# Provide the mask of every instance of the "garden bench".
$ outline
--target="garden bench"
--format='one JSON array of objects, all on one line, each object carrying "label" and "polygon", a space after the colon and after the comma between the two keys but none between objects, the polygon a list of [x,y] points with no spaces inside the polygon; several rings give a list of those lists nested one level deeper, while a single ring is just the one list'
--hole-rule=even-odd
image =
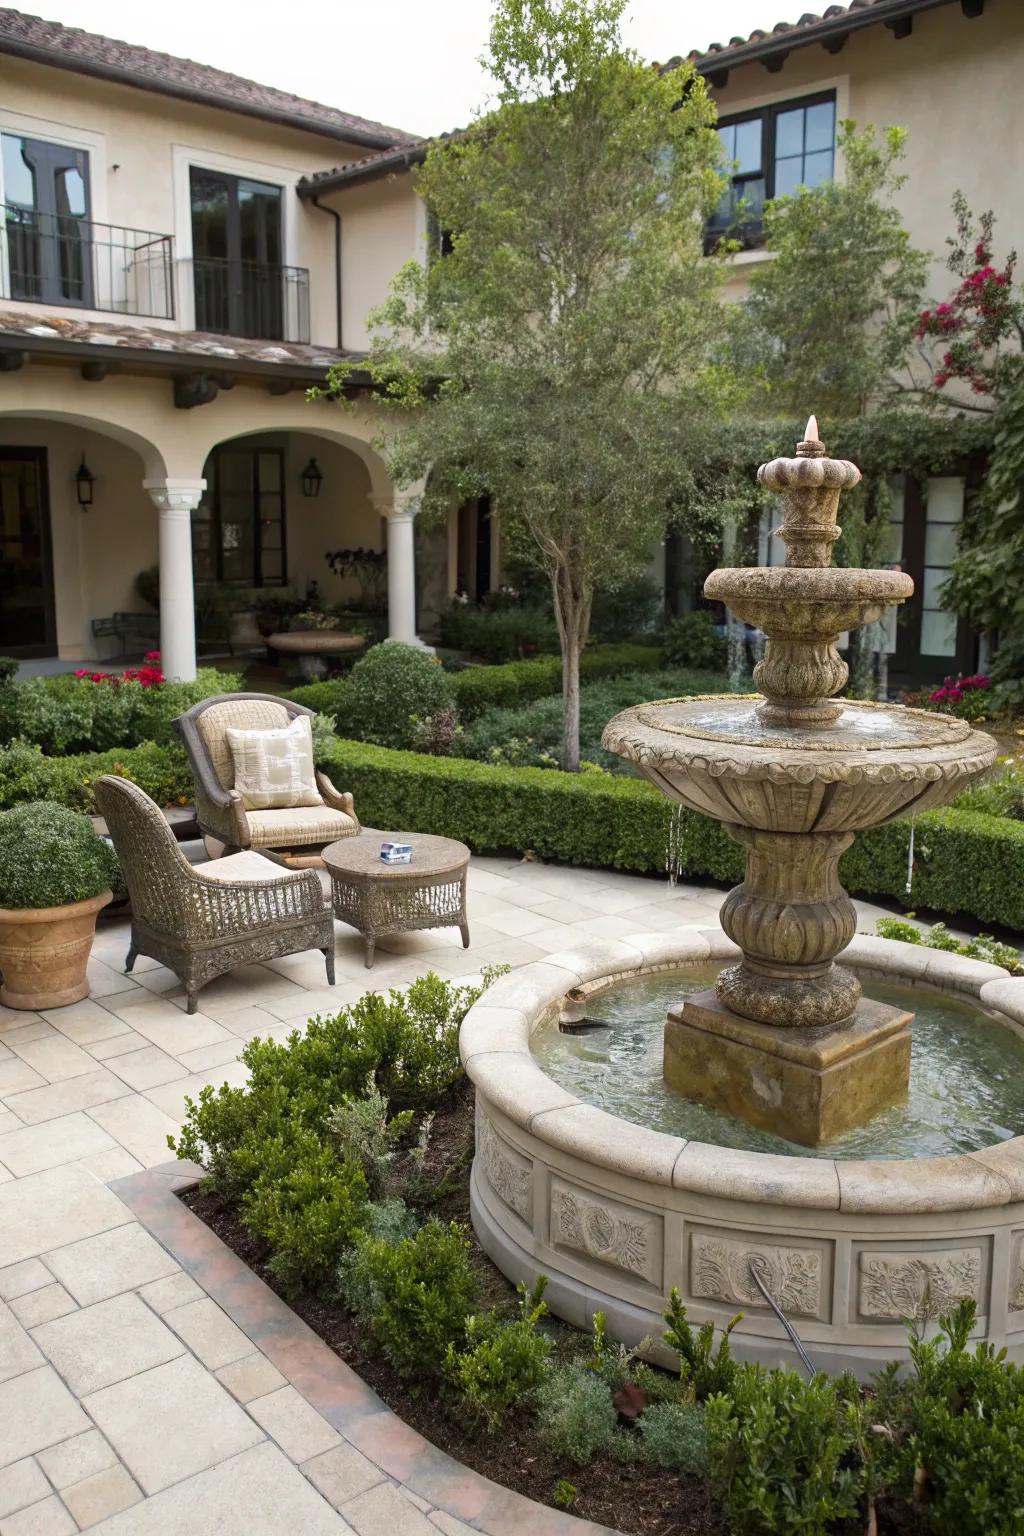
[{"label": "garden bench", "polygon": [[121,654],[145,647],[154,647],[159,641],[159,615],[136,612],[117,612],[112,615],[91,620],[92,635],[96,638],[114,637],[118,640]]}]

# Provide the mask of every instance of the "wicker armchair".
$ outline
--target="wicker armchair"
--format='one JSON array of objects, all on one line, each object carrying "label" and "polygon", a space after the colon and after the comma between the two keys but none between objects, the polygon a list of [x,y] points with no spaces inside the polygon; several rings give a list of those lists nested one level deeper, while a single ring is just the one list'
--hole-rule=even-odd
[{"label": "wicker armchair", "polygon": [[318,875],[313,871],[293,871],[255,852],[244,852],[195,869],[185,858],[157,805],[132,782],[106,775],[95,782],[95,797],[119,857],[132,908],[131,938],[125,968],[130,972],[139,953],[153,957],[174,971],[185,985],[188,1013],[196,1012],[196,994],[207,982],[239,965],[263,961],[316,948],[324,954],[329,985],[335,982],[334,926]]},{"label": "wicker armchair", "polygon": [[226,732],[229,727],[252,730],[285,728],[295,717],[314,713],[298,703],[268,695],[249,693],[218,695],[201,701],[173,721],[185,744],[193,775],[198,822],[204,834],[225,844],[225,853],[251,848],[316,853],[328,844],[361,831],[351,793],[339,793],[325,774],[317,770],[316,779],[323,803],[319,806],[283,809],[247,810],[234,786],[234,769]]}]

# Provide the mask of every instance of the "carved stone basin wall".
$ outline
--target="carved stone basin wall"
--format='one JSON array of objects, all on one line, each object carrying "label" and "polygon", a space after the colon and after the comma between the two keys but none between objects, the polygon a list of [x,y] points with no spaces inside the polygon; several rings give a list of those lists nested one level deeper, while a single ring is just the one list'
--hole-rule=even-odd
[{"label": "carved stone basin wall", "polygon": [[[669,1286],[678,1285],[693,1320],[724,1323],[739,1309],[745,1316],[732,1338],[740,1357],[795,1365],[795,1354],[751,1277],[751,1258],[819,1366],[869,1375],[881,1362],[907,1358],[904,1318],[918,1310],[926,1285],[935,1302],[971,1294],[978,1304],[977,1336],[1007,1344],[1010,1358],[1024,1362],[1024,1136],[960,1156],[884,1161],[789,1157],[706,1145],[638,1127],[578,1100],[541,1071],[529,1041],[571,987],[593,988],[619,978],[736,956],[721,930],[689,928],[674,934],[636,935],[562,951],[497,980],[466,1017],[461,1031],[461,1055],[477,1092],[477,1140],[471,1187],[473,1227],[493,1260],[513,1282],[549,1275],[548,1301],[556,1314],[583,1328],[602,1309],[612,1334],[630,1343],[661,1334],[661,1312]],[[861,975],[903,980],[977,1000],[1015,1030],[1024,1027],[1024,982],[993,966],[910,945],[857,936],[842,955],[843,965]]]}]

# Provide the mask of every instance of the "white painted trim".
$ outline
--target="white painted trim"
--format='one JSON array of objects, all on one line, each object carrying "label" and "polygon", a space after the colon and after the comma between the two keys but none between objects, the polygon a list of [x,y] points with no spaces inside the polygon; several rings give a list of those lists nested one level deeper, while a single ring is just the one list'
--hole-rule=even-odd
[{"label": "white painted trim", "polygon": [[[72,125],[0,107],[0,131],[40,140],[86,151],[89,156],[89,180],[90,216],[93,222],[108,224],[108,189],[107,134],[78,128]],[[0,202],[4,201],[2,162],[0,164]]]}]

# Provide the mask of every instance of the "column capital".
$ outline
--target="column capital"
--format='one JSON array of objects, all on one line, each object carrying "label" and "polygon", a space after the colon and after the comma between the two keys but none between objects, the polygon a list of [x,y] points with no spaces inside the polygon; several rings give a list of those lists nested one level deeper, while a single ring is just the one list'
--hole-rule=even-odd
[{"label": "column capital", "polygon": [[186,514],[198,507],[207,483],[204,478],[185,478],[164,477],[143,480],[143,484],[160,513]]},{"label": "column capital", "polygon": [[394,488],[389,494],[370,498],[375,510],[383,517],[390,521],[412,521],[420,509],[425,488],[423,482],[405,488]]}]

